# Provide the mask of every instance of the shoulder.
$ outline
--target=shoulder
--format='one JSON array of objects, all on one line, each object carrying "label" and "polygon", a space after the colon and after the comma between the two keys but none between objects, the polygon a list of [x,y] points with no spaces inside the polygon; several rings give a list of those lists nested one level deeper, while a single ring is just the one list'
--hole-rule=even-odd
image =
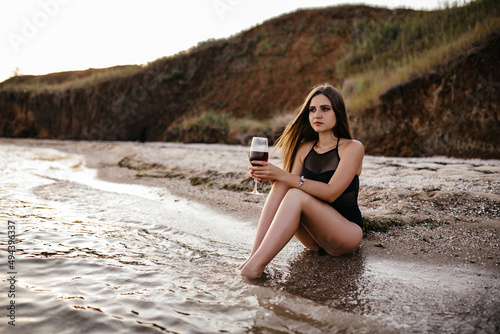
[{"label": "shoulder", "polygon": [[364,146],[360,141],[356,140],[346,139],[341,140],[341,145],[339,145],[339,154],[342,159],[342,156],[350,155],[359,156],[364,156]]},{"label": "shoulder", "polygon": [[301,144],[300,145],[297,152],[297,155],[307,155],[309,152],[313,147],[315,142],[313,141],[309,141]]},{"label": "shoulder", "polygon": [[297,151],[296,158],[301,159],[299,160],[303,163],[304,160],[307,155],[313,147],[315,142],[313,141],[309,141],[301,144],[300,145]]}]

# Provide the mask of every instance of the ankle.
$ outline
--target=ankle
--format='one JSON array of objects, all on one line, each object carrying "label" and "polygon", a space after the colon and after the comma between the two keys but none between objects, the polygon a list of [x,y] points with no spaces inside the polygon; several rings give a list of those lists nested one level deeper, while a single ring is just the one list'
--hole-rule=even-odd
[{"label": "ankle", "polygon": [[245,264],[245,265],[241,267],[240,274],[242,276],[248,279],[257,279],[261,277],[263,272],[263,268],[254,268],[249,265],[250,264]]}]

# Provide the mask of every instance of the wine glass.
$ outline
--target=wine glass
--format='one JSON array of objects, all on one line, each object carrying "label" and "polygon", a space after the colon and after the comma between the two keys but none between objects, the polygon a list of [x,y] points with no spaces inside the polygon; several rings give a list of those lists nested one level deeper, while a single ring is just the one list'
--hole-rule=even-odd
[{"label": "wine glass", "polygon": [[[253,166],[253,161],[268,161],[268,139],[263,137],[253,137],[249,153],[249,159]],[[254,178],[254,187],[253,191],[248,194],[263,195],[263,194],[258,192],[257,187],[258,182]]]}]

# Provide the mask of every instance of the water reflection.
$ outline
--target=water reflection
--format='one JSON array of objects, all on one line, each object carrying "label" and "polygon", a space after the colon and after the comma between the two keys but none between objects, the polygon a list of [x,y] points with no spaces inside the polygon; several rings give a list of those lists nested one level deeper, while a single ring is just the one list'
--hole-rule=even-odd
[{"label": "water reflection", "polygon": [[[352,254],[340,256],[331,256],[323,252],[313,252],[305,250],[294,250],[292,257],[286,265],[274,263],[266,268],[263,279],[253,282],[255,289],[264,289],[256,293],[260,308],[265,314],[257,312],[255,322],[251,332],[259,333],[264,332],[280,332],[272,325],[281,324],[291,332],[304,332],[304,323],[309,324],[308,333],[353,333],[359,332],[382,333],[401,333],[401,328],[397,324],[382,322],[370,317],[365,317],[369,313],[369,301],[364,295],[367,280],[366,273],[365,255],[361,249]],[[273,295],[269,297],[271,291]]]},{"label": "water reflection", "polygon": [[[18,225],[19,305],[19,325],[15,329],[16,334],[38,332],[50,333],[82,331],[120,333],[143,332],[208,332],[253,333],[266,332],[334,333],[359,332],[367,333],[410,332],[414,329],[426,332],[498,332],[500,291],[498,272],[476,271],[375,258],[367,247],[353,254],[336,257],[307,251],[298,242],[289,244],[269,267],[267,280],[255,285],[248,284],[233,272],[232,268],[247,255],[254,232],[252,225],[222,216],[194,203],[172,198],[165,189],[101,182],[83,168],[78,173],[71,167],[81,160],[69,157],[62,163],[56,150],[24,149],[0,144],[0,220],[14,220]],[[6,240],[6,228],[0,229],[0,240]],[[33,160],[43,152],[43,160]]]},{"label": "water reflection", "polygon": [[366,307],[360,294],[365,268],[365,263],[362,248],[354,253],[340,256],[331,256],[323,252],[313,252],[305,250],[296,257],[290,264],[290,273],[282,281],[280,285],[283,290],[296,295],[308,298],[315,301],[346,311],[358,313]]}]

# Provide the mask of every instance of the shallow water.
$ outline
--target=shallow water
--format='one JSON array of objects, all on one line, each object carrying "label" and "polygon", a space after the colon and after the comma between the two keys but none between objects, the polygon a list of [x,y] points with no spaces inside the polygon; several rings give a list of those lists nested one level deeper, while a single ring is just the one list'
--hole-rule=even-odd
[{"label": "shallow water", "polygon": [[[166,189],[104,182],[97,179],[95,170],[86,169],[82,157],[47,148],[2,144],[0,148],[0,212],[2,313],[0,328],[9,333],[217,333],[275,333],[286,332],[309,333],[494,333],[500,330],[500,294],[499,273],[476,268],[459,268],[389,261],[371,256],[364,248],[350,256],[337,257],[323,256],[305,251],[297,242],[289,244],[269,267],[266,281],[249,284],[234,272],[249,252],[254,233],[254,223],[234,220],[199,204],[171,195]],[[8,221],[15,223],[15,297],[8,297],[10,270],[7,264]],[[15,327],[10,325],[6,305],[15,301]]]}]

